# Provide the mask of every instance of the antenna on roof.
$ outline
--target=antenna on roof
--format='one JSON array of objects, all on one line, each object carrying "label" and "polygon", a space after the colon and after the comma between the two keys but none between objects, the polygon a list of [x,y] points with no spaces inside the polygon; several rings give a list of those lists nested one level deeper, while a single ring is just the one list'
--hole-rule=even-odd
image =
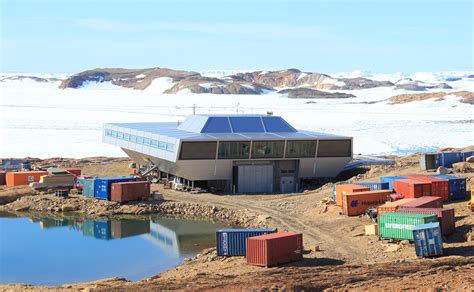
[{"label": "antenna on roof", "polygon": [[267,111],[267,115],[269,116],[273,116],[273,111]]}]

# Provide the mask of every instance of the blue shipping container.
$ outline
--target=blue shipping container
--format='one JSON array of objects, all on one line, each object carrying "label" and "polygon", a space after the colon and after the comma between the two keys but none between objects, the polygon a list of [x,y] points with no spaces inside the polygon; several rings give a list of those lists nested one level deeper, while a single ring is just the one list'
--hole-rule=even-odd
[{"label": "blue shipping container", "polygon": [[440,227],[438,222],[430,223],[417,225],[413,230],[413,236],[415,245],[416,253],[417,257],[426,257],[439,256],[443,254],[443,246]]},{"label": "blue shipping container", "polygon": [[124,182],[137,181],[137,178],[133,177],[117,177],[113,178],[97,178],[95,179],[94,188],[94,197],[98,199],[110,200],[110,194],[111,184],[113,183]]},{"label": "blue shipping container", "polygon": [[336,201],[336,185],[352,184],[367,187],[372,191],[373,190],[388,190],[389,188],[389,184],[384,182],[379,183],[375,182],[349,182],[345,183],[338,183],[333,185],[333,198],[332,196],[333,201]]},{"label": "blue shipping container", "polygon": [[452,200],[463,200],[467,199],[466,178],[461,178],[456,176],[448,175],[435,175],[432,177],[448,180],[449,199]]},{"label": "blue shipping container", "polygon": [[466,161],[468,157],[474,156],[474,151],[463,151],[465,152],[461,152],[462,157],[462,161]]},{"label": "blue shipping container", "polygon": [[393,182],[395,180],[408,180],[405,178],[403,178],[399,176],[386,176],[384,177],[383,177],[379,180],[383,183],[387,183],[388,185],[388,189],[392,191],[394,191]]},{"label": "blue shipping container", "polygon": [[94,237],[98,239],[108,240],[112,238],[111,235],[111,228],[110,221],[94,221]]},{"label": "blue shipping container", "polygon": [[453,163],[455,163],[463,161],[463,158],[461,152],[440,152],[436,157],[436,166],[438,166],[451,167]]},{"label": "blue shipping container", "polygon": [[260,228],[258,229],[221,229],[216,232],[217,250],[218,256],[246,256],[246,244],[247,238],[261,235],[273,233],[277,232],[277,228]]}]

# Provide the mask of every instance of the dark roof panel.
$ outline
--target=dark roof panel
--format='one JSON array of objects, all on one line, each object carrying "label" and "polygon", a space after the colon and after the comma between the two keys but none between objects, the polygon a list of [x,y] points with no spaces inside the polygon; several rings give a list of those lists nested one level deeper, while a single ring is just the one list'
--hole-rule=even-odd
[{"label": "dark roof panel", "polygon": [[280,133],[284,132],[286,133],[293,132],[297,132],[298,131],[291,126],[283,119],[280,117],[276,117],[270,116],[268,117],[262,117],[263,122],[266,130],[266,132],[273,132]]},{"label": "dark roof panel", "polygon": [[262,133],[266,132],[263,125],[262,121],[260,117],[229,117],[230,122],[232,126],[232,129],[234,133]]}]

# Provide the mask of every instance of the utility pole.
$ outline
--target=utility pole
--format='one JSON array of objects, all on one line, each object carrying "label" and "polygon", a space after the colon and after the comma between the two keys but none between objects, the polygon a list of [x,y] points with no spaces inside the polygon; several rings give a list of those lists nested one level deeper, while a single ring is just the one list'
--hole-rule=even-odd
[{"label": "utility pole", "polygon": [[193,115],[195,115],[195,112],[196,104],[193,104]]}]

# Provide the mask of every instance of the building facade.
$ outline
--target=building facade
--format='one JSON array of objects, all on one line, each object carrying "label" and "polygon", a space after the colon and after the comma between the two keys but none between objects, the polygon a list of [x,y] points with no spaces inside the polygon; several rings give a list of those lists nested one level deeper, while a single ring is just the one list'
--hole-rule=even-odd
[{"label": "building facade", "polygon": [[296,130],[281,117],[264,115],[191,115],[183,123],[112,123],[104,124],[103,133],[103,142],[121,147],[126,154],[137,163],[143,165],[155,165],[161,172],[174,177],[177,182],[233,193],[258,193],[293,192],[299,190],[303,179],[335,177],[352,158],[352,137],[348,137],[305,131]]}]

